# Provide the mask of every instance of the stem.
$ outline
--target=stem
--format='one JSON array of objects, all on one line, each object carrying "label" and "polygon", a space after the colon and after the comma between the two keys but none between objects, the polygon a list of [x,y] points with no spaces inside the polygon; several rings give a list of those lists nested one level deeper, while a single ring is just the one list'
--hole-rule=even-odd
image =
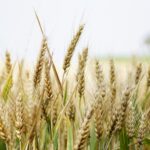
[{"label": "stem", "polygon": [[40,149],[39,146],[37,134],[35,136],[35,148],[38,150]]},{"label": "stem", "polygon": [[100,143],[98,139],[96,139],[96,148],[94,149],[99,150],[100,150]]},{"label": "stem", "polygon": [[29,145],[29,140],[28,143],[26,145],[25,150],[30,150],[29,146],[30,147]]},{"label": "stem", "polygon": [[108,150],[109,146],[110,145],[112,141],[113,136],[112,134],[106,146],[105,150]]},{"label": "stem", "polygon": [[10,150],[10,147],[8,143],[6,143],[6,150]]},{"label": "stem", "polygon": [[22,143],[20,139],[19,144],[20,150],[22,150]]}]

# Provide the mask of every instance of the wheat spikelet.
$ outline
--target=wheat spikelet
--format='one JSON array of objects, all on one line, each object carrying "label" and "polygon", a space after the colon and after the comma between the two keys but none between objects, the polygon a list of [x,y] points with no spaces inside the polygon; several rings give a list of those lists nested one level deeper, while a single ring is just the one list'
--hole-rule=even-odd
[{"label": "wheat spikelet", "polygon": [[97,88],[100,89],[101,94],[103,98],[105,97],[106,93],[106,91],[104,81],[104,77],[102,68],[99,63],[97,59],[95,62],[95,68],[96,78],[97,84]]},{"label": "wheat spikelet", "polygon": [[23,95],[19,94],[16,102],[16,123],[15,121],[16,129],[16,135],[19,140],[21,140],[23,132],[24,132],[24,127],[23,123],[24,125],[23,114],[23,101],[22,96]]},{"label": "wheat spikelet", "polygon": [[135,111],[132,103],[130,103],[128,107],[128,113],[126,117],[126,127],[127,135],[131,138],[133,138],[135,133]]},{"label": "wheat spikelet", "polygon": [[96,79],[98,87],[100,86],[98,85],[101,85],[104,79],[102,68],[100,65],[98,60],[95,60],[95,67]]},{"label": "wheat spikelet", "polygon": [[84,48],[86,49],[83,49],[82,56],[84,65],[84,67],[87,61],[88,55],[88,47]]},{"label": "wheat spikelet", "polygon": [[[5,141],[9,147],[13,147],[11,146],[15,145],[14,139],[15,141],[16,137],[15,135],[14,137],[15,133],[15,125],[13,121],[12,123],[12,119],[10,115],[10,110],[9,107],[11,105],[7,104],[9,105],[5,104],[3,110],[4,108],[4,112],[1,114],[2,118],[1,119],[4,126],[4,130],[6,131],[4,131],[6,135],[7,136]],[[13,116],[14,115],[15,117],[15,113],[13,112],[11,112]]]},{"label": "wheat spikelet", "polygon": [[[110,86],[110,93],[109,94],[111,95],[108,97],[108,100],[109,100],[108,118],[109,118],[109,120],[111,120],[112,113],[114,115],[114,112],[113,112],[114,111],[114,107],[115,107],[115,102],[117,102],[115,101],[116,100],[116,83],[114,83]],[[116,123],[116,120],[114,121]],[[115,112],[117,112],[115,111]],[[117,119],[115,118],[115,119]],[[114,117],[113,117],[114,118]],[[112,121],[113,122],[113,121]]]},{"label": "wheat spikelet", "polygon": [[119,130],[121,130],[122,126],[123,125],[126,113],[126,111],[128,103],[130,96],[130,89],[128,86],[127,89],[126,89],[122,99],[121,101],[121,105],[118,111],[117,121],[116,126],[116,131]]},{"label": "wheat spikelet", "polygon": [[136,68],[135,79],[135,85],[137,85],[140,79],[142,71],[142,65],[143,64],[139,63]]},{"label": "wheat spikelet", "polygon": [[45,117],[46,118],[47,118],[49,106],[50,104],[54,99],[52,88],[52,86],[49,71],[50,73],[50,65],[48,60],[45,60],[45,78],[44,83],[45,83],[44,87],[45,91],[45,99],[42,104],[42,108],[43,114]]},{"label": "wheat spikelet", "polygon": [[[27,107],[28,121],[28,125],[30,129],[32,127],[32,123],[34,122],[32,122],[33,118],[35,118],[36,113],[35,115],[36,107],[36,103],[38,102],[34,101],[33,101],[32,97],[29,97],[29,100],[27,102]],[[32,95],[32,94],[31,93],[31,95]]]},{"label": "wheat spikelet", "polygon": [[32,120],[29,123],[31,124],[28,126],[30,126],[28,134],[28,139],[30,144],[32,144],[33,140],[37,138],[38,138],[38,136],[40,133],[40,126],[42,122],[40,121],[42,121],[41,116],[41,106],[43,99],[44,95],[44,91],[43,88],[41,93],[40,93],[36,91],[36,93],[35,97],[32,98],[36,99],[34,101],[30,101],[30,103],[32,106],[28,108],[32,108],[33,109],[28,111],[31,113],[29,117]]},{"label": "wheat spikelet", "polygon": [[35,89],[40,82],[41,80],[41,75],[44,62],[44,57],[46,52],[47,46],[47,42],[45,38],[43,38],[42,43],[42,44],[40,52],[39,58],[37,62],[34,74],[33,81],[34,85],[33,83],[34,87]]},{"label": "wheat spikelet", "polygon": [[9,142],[10,141],[9,136],[7,132],[6,128],[4,124],[4,122],[0,116],[0,138],[6,141],[7,142]]},{"label": "wheat spikelet", "polygon": [[91,109],[88,110],[90,111],[88,111],[86,116],[85,117],[80,130],[79,133],[78,138],[77,136],[77,140],[74,147],[74,150],[83,150],[85,147],[86,141],[89,135],[89,130],[90,130],[89,126],[90,120],[94,112],[94,108],[92,105]]},{"label": "wheat spikelet", "polygon": [[74,122],[75,120],[75,114],[76,110],[75,106],[73,102],[71,102],[69,107],[68,110],[68,114],[70,121]]},{"label": "wheat spikelet", "polygon": [[9,74],[12,68],[11,59],[10,54],[7,50],[6,52],[6,56],[5,54],[6,60],[5,61],[6,73]]},{"label": "wheat spikelet", "polygon": [[79,54],[78,57],[78,68],[76,78],[77,83],[79,80],[80,70],[81,72],[82,68],[84,68],[83,62],[81,54]]},{"label": "wheat spikelet", "polygon": [[49,102],[54,100],[54,98],[52,88],[52,84],[51,83],[49,71],[50,71],[50,65],[48,61],[46,61],[45,64],[45,84],[46,98],[45,105],[48,105]]},{"label": "wheat spikelet", "polygon": [[32,143],[33,140],[36,133],[36,126],[33,127],[33,122],[35,119],[36,117],[37,119],[37,113],[36,115],[37,109],[37,105],[32,102],[30,102],[29,111],[28,109],[29,113],[29,121],[28,119],[29,124],[29,128],[31,131],[29,138],[30,143]]},{"label": "wheat spikelet", "polygon": [[10,99],[8,103],[9,107],[8,111],[10,119],[12,124],[15,125],[16,115],[15,116],[16,110],[16,103],[14,99]]},{"label": "wheat spikelet", "polygon": [[115,68],[113,59],[111,59],[110,62],[110,100],[111,106],[112,108],[115,102],[116,94],[116,79]]},{"label": "wheat spikelet", "polygon": [[115,130],[117,121],[118,109],[114,107],[115,108],[111,108],[113,109],[112,112],[112,113],[109,120],[108,119],[107,125],[106,134],[108,137],[112,135],[112,134]]},{"label": "wheat spikelet", "polygon": [[67,50],[67,55],[66,53],[63,65],[63,69],[65,73],[66,72],[70,65],[70,63],[73,53],[78,42],[84,28],[84,25],[80,25],[78,30],[76,34],[74,36]]},{"label": "wheat spikelet", "polygon": [[48,115],[44,104],[42,102],[41,107],[41,112],[42,110],[41,118],[44,118],[47,122],[48,116]]},{"label": "wheat spikelet", "polygon": [[79,77],[78,87],[78,91],[79,95],[80,98],[84,96],[84,91],[85,89],[84,84],[85,84],[84,71],[82,71]]},{"label": "wheat spikelet", "polygon": [[97,106],[96,104],[94,115],[95,113],[94,121],[95,119],[95,128],[96,136],[98,140],[101,138],[103,131],[103,120],[102,122],[103,118],[103,114],[102,103],[102,97],[99,93],[99,91],[96,95]]},{"label": "wheat spikelet", "polygon": [[80,97],[84,96],[85,84],[85,69],[87,58],[88,52],[88,48],[85,48],[82,53],[81,62],[82,63],[78,65],[82,65],[79,67],[80,69],[78,76],[78,89],[79,97],[82,98]]},{"label": "wheat spikelet", "polygon": [[115,102],[116,96],[116,89],[117,91],[116,87],[116,83],[114,81],[113,86],[112,84],[110,91],[111,89],[110,94],[110,100],[111,106],[113,106]]},{"label": "wheat spikelet", "polygon": [[137,142],[137,148],[141,148],[140,147],[145,136],[146,131],[147,127],[147,113],[143,113],[141,117],[140,124],[138,131],[137,140],[138,144]]},{"label": "wheat spikelet", "polygon": [[61,138],[60,143],[60,147],[57,149],[65,149],[63,150],[67,149],[67,140],[68,136],[67,138],[68,131],[66,119],[65,118],[62,122],[62,125],[60,129],[61,134],[60,135],[60,140]]},{"label": "wheat spikelet", "polygon": [[55,126],[57,121],[58,115],[58,111],[57,113],[58,109],[57,106],[57,102],[54,102],[52,109],[52,124],[54,128]]},{"label": "wheat spikelet", "polygon": [[113,59],[111,59],[110,62],[110,85],[112,86],[116,81],[116,79],[115,68]]}]

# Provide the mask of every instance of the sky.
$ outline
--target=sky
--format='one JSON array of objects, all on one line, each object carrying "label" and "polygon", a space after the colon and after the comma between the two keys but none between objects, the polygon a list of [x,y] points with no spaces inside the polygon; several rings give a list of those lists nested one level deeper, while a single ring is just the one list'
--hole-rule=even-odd
[{"label": "sky", "polygon": [[41,43],[42,37],[37,21],[35,17],[34,11],[35,9],[42,23],[45,32],[47,37],[49,46],[53,54],[55,61],[62,63],[65,52],[70,42],[72,37],[78,29],[79,25],[83,23],[85,24],[85,28],[80,41],[77,46],[75,55],[79,53],[84,47],[89,46],[89,53],[91,57],[124,56],[129,56],[135,54],[139,55],[143,55],[148,54],[146,48],[144,44],[144,40],[146,36],[150,34],[150,0],[0,0],[0,59],[4,59],[6,50],[10,51],[13,59],[19,58],[24,58],[32,63],[37,58]]}]

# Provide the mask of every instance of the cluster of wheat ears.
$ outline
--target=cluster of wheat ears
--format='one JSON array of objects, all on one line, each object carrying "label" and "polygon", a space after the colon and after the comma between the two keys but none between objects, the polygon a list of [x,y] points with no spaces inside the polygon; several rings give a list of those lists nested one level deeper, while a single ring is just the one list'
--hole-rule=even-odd
[{"label": "cluster of wheat ears", "polygon": [[[127,82],[122,83],[121,79],[117,80],[118,79],[116,74],[117,70],[113,59],[110,60],[109,67],[109,78],[106,80],[100,61],[95,59],[92,63],[91,68],[87,66],[88,58],[88,47],[84,48],[78,59],[78,67],[74,76],[70,78],[69,74],[72,57],[79,40],[84,29],[84,25],[80,25],[69,46],[68,47],[64,60],[62,70],[64,75],[60,76],[52,58],[48,45],[46,37],[43,35],[42,43],[36,65],[33,70],[33,73],[26,68],[23,64],[23,62],[12,63],[10,53],[6,51],[6,59],[0,75],[0,145],[0,149],[17,150],[86,150],[114,150],[112,149],[128,150],[149,149],[150,140],[149,137],[150,133],[149,122],[150,115],[149,108],[150,93],[149,89],[150,85],[150,67],[146,73],[142,72],[143,65],[140,63],[134,68],[128,78],[133,78]],[[90,72],[95,86],[88,88],[92,90],[87,90],[88,82],[86,79]],[[15,71],[16,65],[18,69],[17,74]],[[91,71],[87,72],[88,68],[95,71]],[[144,76],[146,80],[143,80]]]}]

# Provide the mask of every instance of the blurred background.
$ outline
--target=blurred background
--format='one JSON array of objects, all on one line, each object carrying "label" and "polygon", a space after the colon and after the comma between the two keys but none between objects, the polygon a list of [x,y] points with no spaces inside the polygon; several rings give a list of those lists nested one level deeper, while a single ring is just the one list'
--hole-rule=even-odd
[{"label": "blurred background", "polygon": [[150,53],[150,1],[148,0],[86,0],[12,0],[0,0],[0,59],[4,59],[6,50],[10,51],[13,59],[18,59],[24,58],[31,63],[34,62],[37,57],[39,49],[41,44],[42,36],[35,17],[34,10],[35,9],[42,23],[42,25],[47,36],[50,48],[53,53],[54,61],[59,64],[63,62],[64,55],[70,41],[72,37],[81,23],[85,23],[85,29],[81,39],[76,49],[76,53],[75,55],[85,47],[89,45],[89,53],[91,57],[97,57],[104,58],[112,56],[116,57],[123,58],[129,57],[135,55],[142,57],[148,57]]}]

